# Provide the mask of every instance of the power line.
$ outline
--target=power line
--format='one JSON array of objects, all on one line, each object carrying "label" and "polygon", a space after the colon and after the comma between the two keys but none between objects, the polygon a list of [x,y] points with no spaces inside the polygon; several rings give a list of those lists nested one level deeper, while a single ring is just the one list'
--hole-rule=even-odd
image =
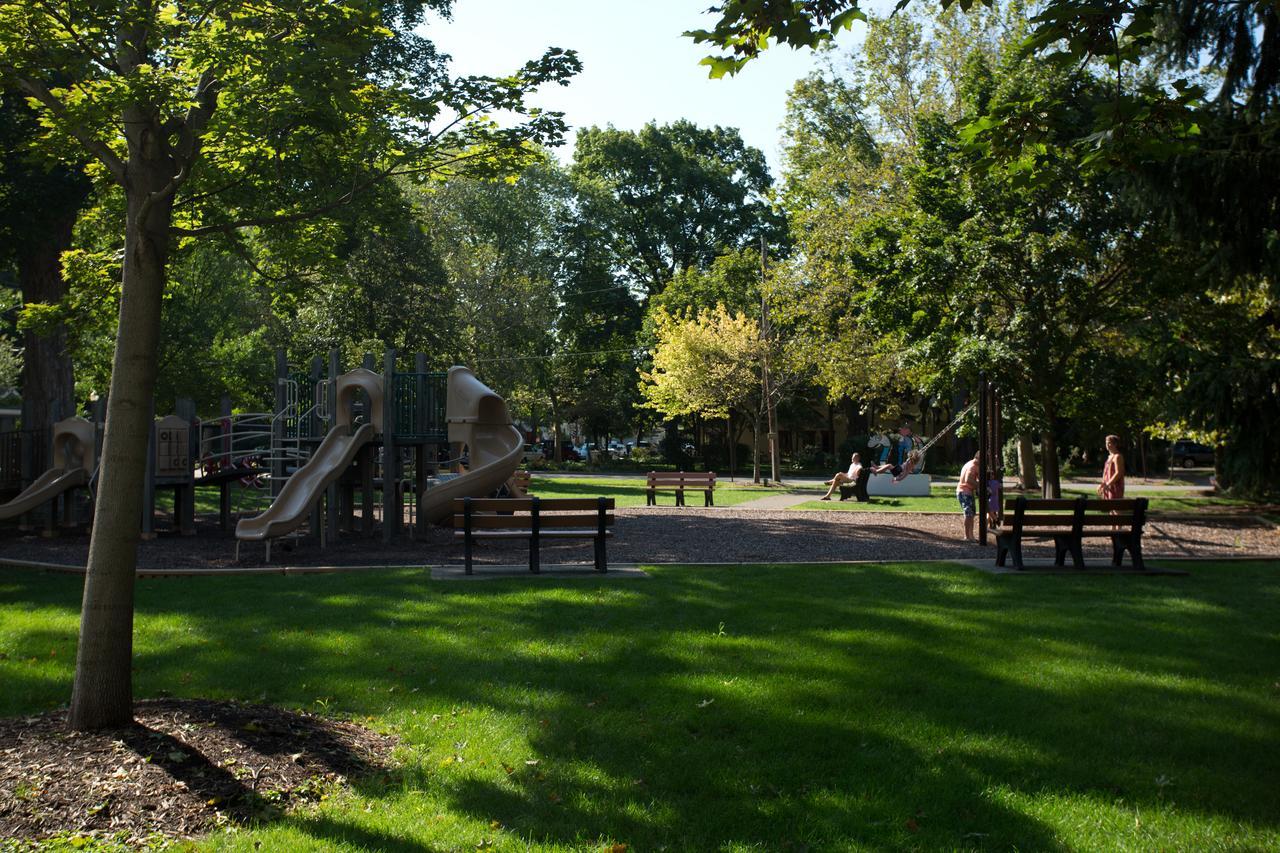
[{"label": "power line", "polygon": [[573,353],[562,353],[550,355],[524,356],[496,357],[470,359],[473,363],[491,362],[542,360],[548,360],[556,358],[562,358],[618,354],[633,354],[637,351],[633,349],[621,349],[615,350],[590,351]]}]

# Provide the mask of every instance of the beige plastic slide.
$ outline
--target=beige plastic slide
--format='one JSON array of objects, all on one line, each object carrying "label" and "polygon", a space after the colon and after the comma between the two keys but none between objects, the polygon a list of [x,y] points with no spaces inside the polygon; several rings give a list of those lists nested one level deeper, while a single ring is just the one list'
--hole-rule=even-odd
[{"label": "beige plastic slide", "polygon": [[[312,508],[328,486],[339,478],[353,462],[358,451],[382,432],[383,384],[380,374],[361,368],[338,377],[335,425],[306,464],[291,476],[269,508],[259,516],[239,521],[236,528],[237,540],[263,541],[286,535],[294,531],[306,521]],[[369,397],[370,421],[352,432],[351,415],[351,402],[356,391],[363,389]]]},{"label": "beige plastic slide", "polygon": [[418,516],[425,523],[435,523],[452,514],[452,502],[455,498],[488,496],[509,480],[523,458],[523,436],[513,424],[505,400],[485,385],[466,367],[454,366],[448,372],[446,415],[450,442],[467,444],[470,466],[465,474],[429,488],[420,498]]},{"label": "beige plastic slide", "polygon": [[95,432],[93,424],[82,418],[69,418],[55,424],[53,434],[53,453],[55,464],[15,498],[7,503],[0,505],[0,519],[13,518],[29,512],[54,499],[69,489],[88,486],[95,460]]}]

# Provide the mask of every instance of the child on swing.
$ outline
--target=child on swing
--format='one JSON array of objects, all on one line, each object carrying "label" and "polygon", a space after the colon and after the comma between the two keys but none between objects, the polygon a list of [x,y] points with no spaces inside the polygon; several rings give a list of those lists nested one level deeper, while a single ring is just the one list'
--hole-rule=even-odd
[{"label": "child on swing", "polygon": [[919,450],[912,450],[902,464],[887,463],[870,467],[872,475],[884,473],[891,473],[893,477],[893,482],[900,482],[908,476],[919,466],[921,454]]}]

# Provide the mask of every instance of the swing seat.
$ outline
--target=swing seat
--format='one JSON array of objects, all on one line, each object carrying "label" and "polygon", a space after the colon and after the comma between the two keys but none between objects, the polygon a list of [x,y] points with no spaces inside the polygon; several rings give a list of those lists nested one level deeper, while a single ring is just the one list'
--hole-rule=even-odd
[{"label": "swing seat", "polygon": [[896,483],[890,473],[884,473],[871,476],[867,485],[867,492],[870,496],[891,497],[928,497],[931,493],[931,477],[926,474],[911,474]]}]

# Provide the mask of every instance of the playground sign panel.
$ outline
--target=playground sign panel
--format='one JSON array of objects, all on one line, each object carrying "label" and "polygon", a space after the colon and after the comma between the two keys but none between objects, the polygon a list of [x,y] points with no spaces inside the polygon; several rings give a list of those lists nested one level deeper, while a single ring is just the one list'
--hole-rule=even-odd
[{"label": "playground sign panel", "polygon": [[190,456],[190,427],[188,421],[176,416],[167,416],[156,423],[155,457],[155,466],[156,476],[162,478],[186,478],[192,475]]}]

